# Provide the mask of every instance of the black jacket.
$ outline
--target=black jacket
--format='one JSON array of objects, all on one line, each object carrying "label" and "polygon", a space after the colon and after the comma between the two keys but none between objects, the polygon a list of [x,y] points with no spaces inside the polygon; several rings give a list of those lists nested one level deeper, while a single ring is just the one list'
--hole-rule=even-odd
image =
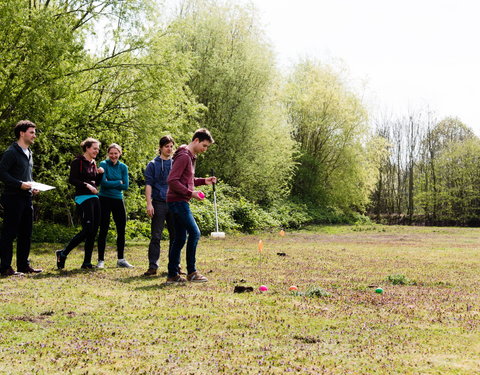
[{"label": "black jacket", "polygon": [[100,183],[102,179],[102,175],[98,173],[95,161],[90,162],[82,155],[75,158],[72,162],[70,168],[70,173],[69,182],[75,186],[75,196],[84,195],[91,195],[92,193],[86,186],[87,183],[97,188]]},{"label": "black jacket", "polygon": [[27,195],[32,195],[31,191],[21,189],[22,182],[28,182],[33,181],[32,175],[33,161],[31,150],[28,158],[16,141],[4,152],[0,162],[0,180],[5,183],[4,195],[14,195],[18,194]]}]

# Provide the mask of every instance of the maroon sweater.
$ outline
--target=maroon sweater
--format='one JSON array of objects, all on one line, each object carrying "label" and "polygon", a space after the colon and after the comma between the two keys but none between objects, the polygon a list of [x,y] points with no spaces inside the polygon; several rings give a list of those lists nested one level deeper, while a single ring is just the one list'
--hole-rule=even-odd
[{"label": "maroon sweater", "polygon": [[182,201],[187,202],[191,199],[194,186],[205,185],[205,178],[194,178],[196,157],[186,147],[186,145],[183,145],[178,148],[173,157],[173,164],[167,181],[168,183],[167,202],[177,202]]}]

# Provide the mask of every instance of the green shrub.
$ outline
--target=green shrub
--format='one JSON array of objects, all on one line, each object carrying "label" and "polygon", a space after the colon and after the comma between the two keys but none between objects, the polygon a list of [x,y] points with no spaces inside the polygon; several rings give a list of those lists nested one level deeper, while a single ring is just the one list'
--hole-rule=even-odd
[{"label": "green shrub", "polygon": [[393,274],[395,275],[390,275],[385,279],[393,285],[416,285],[416,283],[414,280],[410,280],[409,278],[402,274]]},{"label": "green shrub", "polygon": [[289,200],[278,200],[270,207],[268,211],[271,216],[277,221],[282,228],[289,228],[298,229],[313,221],[312,220],[312,217],[309,213],[306,203],[299,203]]},{"label": "green shrub", "polygon": [[66,243],[71,240],[72,237],[81,230],[80,227],[67,226],[60,224],[41,221],[42,222],[35,222],[33,226],[32,237],[32,242],[37,243],[47,242],[54,243]]},{"label": "green shrub", "polygon": [[[126,227],[126,240],[133,241],[142,241],[149,240],[150,238],[151,229],[150,220],[146,221],[140,220],[128,220]],[[107,239],[110,241],[114,241],[116,237],[116,233],[115,226],[111,226],[109,230],[109,235]]]}]

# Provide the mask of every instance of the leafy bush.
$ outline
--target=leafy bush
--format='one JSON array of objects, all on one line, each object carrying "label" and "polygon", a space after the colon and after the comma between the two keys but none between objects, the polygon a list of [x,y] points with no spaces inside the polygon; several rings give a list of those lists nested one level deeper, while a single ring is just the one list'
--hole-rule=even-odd
[{"label": "leafy bush", "polygon": [[312,217],[309,213],[308,206],[304,203],[298,203],[290,200],[282,199],[283,200],[278,200],[270,207],[268,211],[273,218],[278,221],[280,226],[284,228],[291,228],[298,229],[312,221]]},{"label": "leafy bush", "polygon": [[[126,240],[133,241],[144,241],[150,239],[151,228],[150,221],[134,220],[128,220],[126,227]],[[115,226],[111,226],[109,231],[109,235],[108,239],[113,241],[116,237],[116,233]]]},{"label": "leafy bush", "polygon": [[41,242],[58,243],[67,243],[74,235],[80,231],[79,227],[66,226],[61,224],[46,222],[43,221],[34,223],[33,227],[32,238],[32,242],[41,243]]}]

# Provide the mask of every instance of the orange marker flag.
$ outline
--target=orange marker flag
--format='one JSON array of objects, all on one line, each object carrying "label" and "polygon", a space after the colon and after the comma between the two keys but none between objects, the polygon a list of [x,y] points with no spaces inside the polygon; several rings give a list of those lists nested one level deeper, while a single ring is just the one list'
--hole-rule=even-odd
[{"label": "orange marker flag", "polygon": [[258,245],[258,251],[261,252],[263,251],[263,241],[261,240],[259,240]]}]

